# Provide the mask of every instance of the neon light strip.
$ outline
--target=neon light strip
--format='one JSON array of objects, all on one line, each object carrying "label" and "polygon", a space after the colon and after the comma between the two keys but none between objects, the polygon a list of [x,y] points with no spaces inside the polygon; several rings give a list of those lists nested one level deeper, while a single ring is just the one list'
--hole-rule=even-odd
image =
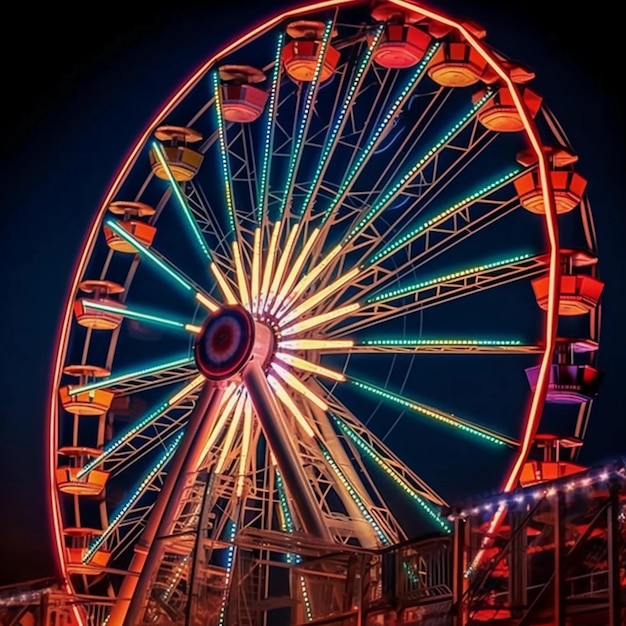
[{"label": "neon light strip", "polygon": [[352,485],[343,473],[332,457],[329,451],[323,444],[319,443],[319,446],[324,457],[337,476],[365,519],[375,531],[382,545],[387,546],[391,543],[388,537],[380,527],[367,508]]},{"label": "neon light strip", "polygon": [[264,308],[267,310],[272,304],[281,285],[287,262],[290,260],[291,252],[298,234],[299,226],[297,222],[290,231],[280,257],[276,271],[271,284],[269,293],[266,298]]},{"label": "neon light strip", "polygon": [[232,248],[240,296],[242,305],[247,309],[250,309],[250,296],[247,279],[244,272],[242,260],[239,247],[237,241],[232,241]]},{"label": "neon light strip", "polygon": [[346,424],[340,418],[333,414],[330,414],[332,418],[345,435],[347,436],[377,464],[390,477],[422,508],[435,523],[447,533],[451,532],[450,526],[445,520],[441,518],[437,511],[426,502],[413,488],[378,455],[374,449],[370,446]]},{"label": "neon light strip", "polygon": [[328,285],[324,288],[316,292],[297,306],[283,316],[279,318],[281,324],[285,324],[294,319],[299,317],[303,314],[334,293],[344,285],[354,279],[360,272],[359,268],[354,268],[351,271],[341,276],[332,283]]},{"label": "neon light strip", "polygon": [[[329,7],[349,4],[354,0],[329,0],[308,5],[277,15],[233,42],[216,55],[207,60],[179,89],[138,139],[113,181],[103,201],[86,239],[82,254],[77,263],[64,317],[60,326],[49,399],[50,419],[48,423],[48,458],[49,492],[52,502],[52,517],[55,534],[56,558],[62,573],[66,574],[61,516],[54,480],[54,472],[57,444],[58,409],[57,402],[57,390],[66,353],[66,344],[71,323],[73,295],[82,276],[96,238],[101,218],[136,159],[150,133],[175,107],[197,83],[208,69],[221,58],[252,40],[258,35],[288,18]],[[533,397],[527,418],[523,445],[514,467],[507,480],[507,485],[516,483],[523,463],[531,444],[539,419],[545,396],[547,376],[552,360],[556,327],[559,277],[558,232],[551,182],[548,175],[546,158],[542,151],[537,131],[521,99],[517,88],[486,47],[459,23],[420,7],[421,13],[436,21],[450,26],[459,31],[509,88],[524,123],[533,148],[538,158],[545,206],[547,207],[546,220],[550,246],[550,277],[546,334],[546,346],[535,393]],[[414,4],[400,0],[390,0],[391,3],[410,11],[415,10]],[[84,620],[74,604],[72,608],[77,623],[82,624]],[[69,576],[65,575],[64,588],[72,592]]]},{"label": "neon light strip", "polygon": [[118,306],[112,306],[95,301],[83,300],[83,305],[87,308],[113,313],[126,318],[153,323],[158,325],[181,329],[186,329],[186,323],[169,319],[154,315],[149,314]]},{"label": "neon light strip", "polygon": [[266,205],[269,186],[270,165],[271,161],[270,157],[273,146],[274,132],[274,122],[277,110],[276,102],[280,84],[281,58],[284,40],[284,35],[281,31],[279,35],[275,54],[271,88],[268,105],[266,130],[260,183],[259,202],[257,208],[257,220],[259,224],[261,223],[263,210]]},{"label": "neon light strip", "polygon": [[346,316],[360,308],[359,303],[353,303],[304,320],[284,329],[281,329],[281,336],[287,336],[313,328],[322,324],[327,321],[330,321],[339,317]]},{"label": "neon light strip", "polygon": [[276,377],[271,374],[269,374],[267,378],[270,385],[278,397],[285,406],[292,414],[298,423],[299,425],[310,438],[314,438],[315,435],[313,430],[304,416],[291,397],[280,383]]},{"label": "neon light strip", "polygon": [[[275,467],[276,485],[282,512],[283,520],[282,526],[284,530],[286,530],[291,533],[295,531],[295,527],[288,504],[283,482],[282,477],[277,467]],[[290,556],[298,556],[296,555],[287,555]]]},{"label": "neon light strip", "polygon": [[451,414],[431,408],[393,393],[388,392],[381,388],[359,380],[351,379],[350,382],[357,387],[387,400],[450,426],[496,445],[502,446],[511,445],[517,445],[515,441],[511,439],[457,417]]},{"label": "neon light strip", "polygon": [[228,539],[230,543],[228,550],[226,572],[224,583],[224,589],[223,593],[218,626],[224,626],[226,617],[226,611],[229,593],[229,585],[232,569],[235,548],[234,541],[237,529],[237,524],[235,521],[231,521],[231,527]]},{"label": "neon light strip", "polygon": [[110,536],[124,516],[136,501],[140,498],[157,475],[169,460],[176,450],[185,432],[181,430],[174,438],[164,453],[158,460],[152,469],[147,473],[131,496],[113,518],[106,529],[92,543],[83,556],[82,561],[83,564],[88,564],[105,540]]},{"label": "neon light strip", "polygon": [[201,304],[210,312],[214,312],[219,310],[220,306],[213,300],[204,294],[200,292],[196,292],[195,299]]},{"label": "neon light strip", "polygon": [[174,177],[167,161],[163,148],[159,142],[154,141],[152,145],[154,154],[167,176],[172,190],[177,200],[201,250],[210,263],[212,258],[203,235],[193,215],[186,199],[182,192],[179,184]]},{"label": "neon light strip", "polygon": [[286,298],[279,312],[279,316],[282,311],[286,311],[293,302],[309,287],[332,261],[342,250],[342,246],[336,246],[318,263],[314,267],[311,271],[302,278],[296,285],[291,293]]},{"label": "neon light strip", "polygon": [[187,395],[205,382],[205,379],[203,375],[199,374],[187,385],[173,395],[169,401],[170,406],[174,405],[185,398]]},{"label": "neon light strip", "polygon": [[[49,419],[46,423],[48,486],[48,494],[50,499],[54,553],[54,558],[62,580],[61,588],[71,595],[74,591],[67,569],[62,517],[56,483],[55,471],[57,458],[59,417],[58,404],[58,388],[67,352],[67,343],[72,322],[74,295],[82,278],[100,230],[101,223],[109,206],[135,163],[154,129],[159,126],[176,107],[198,83],[215,63],[240,47],[252,41],[260,34],[283,23],[287,18],[299,16],[308,12],[351,3],[355,0],[325,0],[280,13],[232,41],[219,52],[206,60],[173,94],[165,105],[146,126],[144,131],[137,137],[134,144],[124,159],[119,169],[115,174],[92,222],[89,230],[83,242],[82,251],[76,262],[63,316],[59,325],[58,338],[54,353],[51,382],[48,392],[48,401]],[[84,626],[85,620],[77,605],[72,603],[71,608],[77,626]],[[110,626],[122,626],[119,622]]]},{"label": "neon light strip", "polygon": [[485,340],[463,339],[366,339],[356,344],[360,347],[370,346],[391,347],[414,347],[418,349],[421,347],[425,348],[436,347],[478,347],[511,348],[522,347],[526,348],[535,347],[522,344],[520,340]]},{"label": "neon light strip", "polygon": [[335,350],[351,348],[354,344],[354,341],[350,340],[337,340],[315,339],[297,339],[293,340],[279,341],[278,346],[281,349],[300,351],[312,350],[316,350],[320,351],[325,350]]},{"label": "neon light strip", "polygon": [[355,237],[396,199],[406,185],[414,178],[417,173],[435,157],[440,149],[444,147],[449,140],[470,121],[476,112],[492,97],[493,93],[489,88],[486,93],[451,127],[447,131],[437,142],[433,144],[413,166],[376,202],[342,240],[342,245],[348,243]]},{"label": "neon light strip", "polygon": [[276,352],[275,357],[279,360],[297,369],[315,374],[340,382],[345,381],[345,376],[341,373],[331,369],[311,362],[291,354],[280,352]]},{"label": "neon light strip", "polygon": [[230,452],[233,441],[241,420],[246,399],[246,395],[245,392],[239,395],[234,411],[232,419],[225,436],[221,452],[215,467],[215,472],[219,474],[223,471],[224,466],[227,457]]},{"label": "neon light strip", "polygon": [[214,276],[227,303],[232,305],[239,303],[227,280],[220,269],[215,263],[211,263],[210,269]]},{"label": "neon light strip", "polygon": [[281,228],[281,221],[279,220],[274,224],[267,254],[267,259],[263,275],[258,310],[263,311],[265,307],[269,294],[270,281],[272,276],[275,259],[278,236]]},{"label": "neon light strip", "polygon": [[346,114],[352,105],[357,88],[360,84],[361,80],[364,76],[374,50],[378,43],[381,36],[384,31],[384,26],[382,23],[376,30],[356,72],[353,80],[347,92],[330,134],[327,139],[323,150],[313,179],[299,213],[300,217],[304,214],[310,202],[314,192],[317,187],[320,178],[326,166],[333,147],[334,147],[339,131],[343,128],[343,124]]},{"label": "neon light strip", "polygon": [[341,202],[346,192],[360,171],[363,165],[376,145],[381,136],[393,119],[394,115],[404,102],[410,91],[423,73],[430,60],[440,45],[439,43],[434,43],[429,48],[409,80],[383,118],[383,120],[372,134],[366,145],[360,154],[354,165],[344,180],[341,184],[335,197],[325,212],[322,223],[325,223],[333,212]]},{"label": "neon light strip", "polygon": [[218,74],[214,71],[213,78],[215,105],[219,138],[220,152],[224,182],[225,199],[226,203],[231,235],[234,236],[236,229],[233,194],[231,177],[226,140],[226,134],[225,121],[222,114],[222,107],[220,89]]},{"label": "neon light strip", "polygon": [[253,252],[251,275],[251,300],[253,313],[257,313],[259,301],[260,266],[261,261],[260,257],[261,251],[261,228],[256,228],[254,233]]},{"label": "neon light strip", "polygon": [[410,243],[416,239],[428,229],[437,225],[448,218],[453,214],[472,204],[476,200],[481,198],[517,176],[522,170],[518,167],[510,171],[496,180],[473,193],[436,215],[432,218],[389,243],[382,249],[373,255],[366,261],[364,265],[371,265],[393,253],[399,248]]},{"label": "neon light strip", "polygon": [[202,374],[193,380],[148,414],[128,430],[107,444],[100,455],[88,462],[77,474],[77,478],[80,479],[87,475],[90,471],[105,461],[118,449],[135,435],[148,426],[152,424],[164,414],[169,409],[182,400],[204,382]]},{"label": "neon light strip", "polygon": [[229,416],[233,409],[238,399],[242,388],[235,383],[230,383],[226,389],[222,398],[219,416],[204,446],[203,451],[200,457],[208,464],[207,457],[224,428]]},{"label": "neon light strip", "polygon": [[170,276],[176,282],[185,289],[189,291],[193,290],[192,286],[182,275],[167,264],[126,230],[120,226],[118,222],[112,219],[107,219],[104,224],[107,226],[136,249],[138,253],[151,261],[160,269]]},{"label": "neon light strip", "polygon": [[300,159],[300,152],[305,132],[308,126],[309,116],[313,109],[313,98],[316,92],[316,88],[326,56],[327,47],[332,31],[332,21],[328,21],[325,26],[321,42],[321,47],[319,51],[313,78],[309,85],[299,126],[295,140],[292,145],[291,154],[287,178],[279,211],[279,217],[282,218],[285,209],[288,202],[291,197],[291,190],[296,168]]},{"label": "neon light strip", "polygon": [[311,249],[315,242],[320,231],[316,227],[311,234],[311,235],[302,248],[291,269],[284,283],[280,288],[273,304],[270,312],[275,313],[290,291],[307,258]]},{"label": "neon light strip", "polygon": [[161,596],[162,602],[167,602],[175,586],[177,585],[181,578],[182,574],[186,567],[190,557],[190,555],[186,555],[182,560],[178,567],[175,571],[171,581],[167,588]]},{"label": "neon light strip", "polygon": [[510,264],[529,259],[531,254],[523,254],[514,257],[480,265],[457,271],[449,274],[424,281],[411,285],[394,289],[371,297],[366,300],[367,303],[371,303],[398,298],[404,295],[418,291],[422,289],[452,280],[476,274],[492,269],[505,266]]},{"label": "neon light strip", "polygon": [[118,375],[113,377],[108,377],[95,382],[79,386],[69,386],[69,394],[74,395],[92,390],[110,386],[147,375],[152,374],[157,374],[167,370],[191,365],[195,362],[193,358],[184,357],[163,363]]},{"label": "neon light strip", "polygon": [[273,362],[270,367],[288,385],[311,401],[323,411],[327,411],[328,407],[325,401],[320,398],[294,375],[286,369],[277,363]]}]

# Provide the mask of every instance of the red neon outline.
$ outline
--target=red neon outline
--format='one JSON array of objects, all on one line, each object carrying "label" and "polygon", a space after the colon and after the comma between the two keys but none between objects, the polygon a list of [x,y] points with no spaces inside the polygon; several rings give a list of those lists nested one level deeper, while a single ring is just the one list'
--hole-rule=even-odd
[{"label": "red neon outline", "polygon": [[[61,516],[55,481],[58,417],[57,393],[67,346],[74,296],[92,250],[104,213],[152,132],[220,58],[291,16],[340,5],[357,4],[363,0],[325,0],[285,11],[262,23],[233,41],[203,64],[174,94],[139,137],[114,179],[95,217],[83,245],[82,252],[77,262],[68,295],[66,308],[60,327],[50,391],[50,419],[48,423],[48,461],[51,513],[55,538],[57,566],[63,576],[66,589],[72,591],[66,569]],[[558,316],[559,279],[560,275],[557,214],[546,160],[537,129],[515,85],[492,53],[460,23],[415,3],[404,0],[388,0],[393,4],[409,11],[418,11],[427,17],[456,29],[480,55],[508,87],[538,161],[546,219],[546,225],[550,249],[549,258],[549,283],[545,333],[545,350],[542,357],[537,383],[526,417],[520,449],[502,489],[506,492],[512,490],[516,484],[538,428],[547,390],[549,368],[552,362]],[[501,523],[503,516],[500,509],[492,521],[489,531],[493,532]],[[82,623],[75,606],[74,612],[78,622]]]},{"label": "red neon outline", "polygon": [[[53,529],[53,546],[57,570],[63,580],[62,585],[68,593],[73,593],[66,566],[63,527],[55,478],[56,462],[56,453],[58,446],[58,425],[59,417],[57,399],[57,393],[67,350],[67,343],[70,327],[74,297],[92,251],[99,228],[108,206],[119,189],[130,169],[153,131],[200,80],[203,76],[221,57],[225,56],[238,47],[243,45],[290,16],[295,16],[311,11],[354,2],[356,0],[325,0],[323,1],[303,6],[278,14],[235,39],[218,53],[212,56],[189,77],[156,115],[136,141],[113,180],[96,214],[83,243],[81,254],[77,260],[69,290],[64,314],[60,323],[49,396],[50,402],[50,418],[47,423],[48,453],[49,502]],[[80,613],[77,606],[73,604],[73,612],[78,624],[84,625],[83,617]]]},{"label": "red neon outline", "polygon": [[[408,10],[417,10],[426,16],[456,29],[497,74],[509,89],[534,152],[537,156],[544,204],[549,245],[549,282],[545,332],[545,348],[542,358],[536,387],[525,419],[523,436],[520,443],[517,456],[504,483],[503,492],[509,492],[517,485],[523,465],[528,456],[540,422],[548,386],[548,376],[553,357],[558,319],[558,301],[560,293],[560,272],[557,215],[552,185],[548,170],[547,159],[544,153],[537,128],[516,86],[493,54],[471,33],[462,24],[444,16],[439,15],[415,3],[410,3],[405,0],[388,0],[394,4]],[[499,528],[503,520],[506,508],[499,507],[490,524],[483,540],[483,545],[488,545],[490,538]],[[478,552],[473,565],[477,566],[482,558],[482,551]]]}]

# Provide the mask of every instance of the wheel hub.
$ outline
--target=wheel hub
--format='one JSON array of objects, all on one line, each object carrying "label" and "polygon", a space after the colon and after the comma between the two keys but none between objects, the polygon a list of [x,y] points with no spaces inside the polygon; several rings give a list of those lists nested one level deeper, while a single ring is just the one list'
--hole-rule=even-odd
[{"label": "wheel hub", "polygon": [[257,321],[240,305],[223,307],[207,317],[194,345],[194,355],[198,369],[207,379],[215,382],[227,380],[240,373],[252,358],[257,359],[264,365],[268,362],[274,350],[275,341],[273,332],[265,323]]}]

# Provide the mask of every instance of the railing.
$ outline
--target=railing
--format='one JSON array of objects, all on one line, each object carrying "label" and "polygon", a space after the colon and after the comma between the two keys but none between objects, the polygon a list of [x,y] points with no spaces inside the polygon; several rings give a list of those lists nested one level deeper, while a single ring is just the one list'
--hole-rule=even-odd
[{"label": "railing", "polygon": [[392,606],[397,607],[415,606],[452,598],[452,539],[446,536],[408,542],[392,547],[373,555],[366,564],[363,580],[363,611],[370,612]]}]

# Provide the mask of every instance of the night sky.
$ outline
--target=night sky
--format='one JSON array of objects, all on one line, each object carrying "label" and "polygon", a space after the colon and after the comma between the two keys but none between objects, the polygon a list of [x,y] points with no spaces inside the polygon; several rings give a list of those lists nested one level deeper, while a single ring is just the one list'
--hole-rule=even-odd
[{"label": "night sky", "polygon": [[[19,46],[7,37],[1,40],[3,65],[0,215],[0,266],[4,271],[0,352],[2,359],[0,422],[0,585],[53,574],[48,537],[44,431],[55,336],[72,270],[88,226],[118,166],[140,131],[173,91],[207,56],[278,8],[293,3],[228,1],[223,9],[173,7],[140,14],[135,11],[91,8],[77,28],[73,17],[49,6],[36,11],[23,5],[4,24],[4,32],[18,30]],[[533,84],[559,119],[580,157],[578,170],[590,181],[588,190],[597,227],[601,278],[606,281],[599,366],[606,372],[604,385],[596,402],[581,462],[591,466],[626,453],[626,417],[621,394],[626,374],[622,323],[626,315],[625,229],[626,224],[623,188],[625,178],[624,71],[617,17],[609,13],[609,2],[593,3],[603,14],[575,13],[573,2],[550,1],[550,16],[540,14],[546,0],[530,0],[522,4],[482,0],[443,0],[437,5],[456,17],[467,16],[487,27],[489,43],[532,67],[538,75]]]}]

